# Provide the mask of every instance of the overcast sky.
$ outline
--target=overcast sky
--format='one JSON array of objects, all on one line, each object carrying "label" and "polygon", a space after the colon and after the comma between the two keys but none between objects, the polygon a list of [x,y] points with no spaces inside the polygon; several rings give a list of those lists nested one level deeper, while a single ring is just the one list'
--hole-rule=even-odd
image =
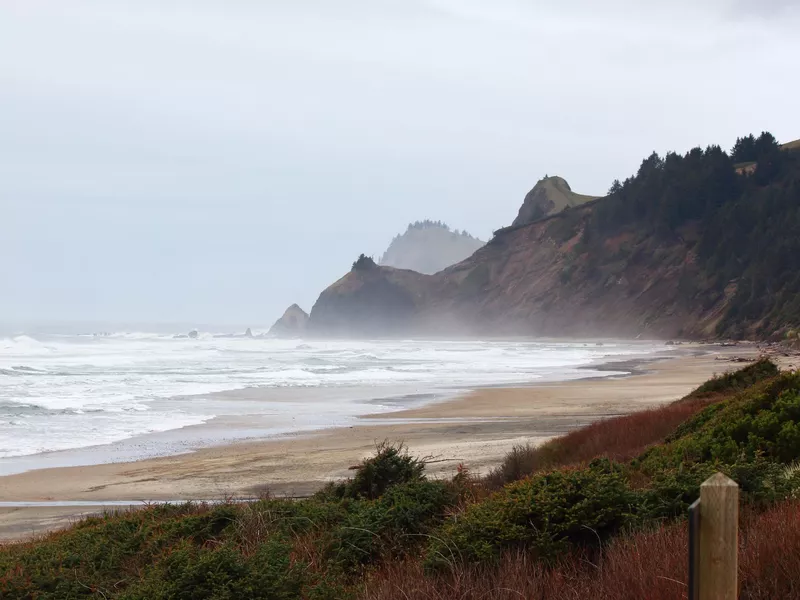
[{"label": "overcast sky", "polygon": [[50,319],[209,322],[269,324],[293,301],[309,309],[322,289],[345,273],[360,251],[378,255],[409,221],[438,218],[487,240],[493,230],[511,223],[526,191],[544,174],[564,176],[578,193],[603,194],[613,180],[633,173],[647,153],[717,143],[728,149],[738,135],[769,129],[782,141],[799,138],[800,3],[787,0],[632,2],[485,0],[130,0],[0,0],[0,321]]}]

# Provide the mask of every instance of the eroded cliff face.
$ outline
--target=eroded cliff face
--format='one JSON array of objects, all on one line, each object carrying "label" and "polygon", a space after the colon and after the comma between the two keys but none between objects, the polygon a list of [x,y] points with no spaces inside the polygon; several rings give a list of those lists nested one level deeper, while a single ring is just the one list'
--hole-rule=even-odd
[{"label": "eroded cliff face", "polygon": [[460,277],[459,293],[439,305],[439,309],[457,314],[464,323],[473,324],[473,333],[504,335],[516,333],[549,336],[575,336],[672,337],[682,335],[701,336],[714,327],[718,306],[707,306],[683,284],[703,277],[695,267],[687,249],[682,244],[656,245],[632,232],[604,241],[601,252],[581,252],[582,223],[592,209],[588,207],[498,234],[483,252],[455,267],[447,274],[453,281]]},{"label": "eroded cliff face", "polygon": [[700,337],[711,333],[725,306],[725,297],[705,296],[697,282],[703,278],[686,246],[679,242],[657,245],[631,231],[604,241],[600,251],[581,252],[582,227],[594,208],[589,204],[529,224],[500,230],[490,242],[466,260],[431,276],[382,266],[352,271],[323,292],[311,312],[310,327],[315,334],[393,336],[412,335],[499,335],[661,337]]},{"label": "eroded cliff face", "polygon": [[431,277],[414,271],[376,265],[370,261],[366,266],[353,268],[349,273],[323,291],[312,309],[310,323],[311,330],[316,334],[342,336],[375,336],[396,335],[414,326],[418,315],[427,304]]}]

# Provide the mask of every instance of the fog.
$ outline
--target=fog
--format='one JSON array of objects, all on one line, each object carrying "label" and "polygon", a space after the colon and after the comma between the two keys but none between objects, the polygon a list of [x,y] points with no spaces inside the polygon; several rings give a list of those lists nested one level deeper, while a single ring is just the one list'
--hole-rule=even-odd
[{"label": "fog", "polygon": [[526,192],[544,174],[564,176],[577,193],[603,194],[613,180],[632,174],[645,154],[717,143],[729,148],[738,135],[770,129],[782,142],[800,137],[797,66],[800,49],[800,11],[792,1],[645,2],[416,0],[172,1],[0,0],[0,321],[93,320],[269,324],[293,301],[308,310],[321,290],[346,272],[359,253],[379,255],[409,222],[434,218],[484,239],[513,220]]}]

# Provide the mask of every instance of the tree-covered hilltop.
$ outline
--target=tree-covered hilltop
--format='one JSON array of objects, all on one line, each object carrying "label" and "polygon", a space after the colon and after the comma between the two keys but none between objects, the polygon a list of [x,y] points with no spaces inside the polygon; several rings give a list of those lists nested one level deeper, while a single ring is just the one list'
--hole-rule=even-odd
[{"label": "tree-covered hilltop", "polygon": [[[703,304],[711,306],[730,296],[724,314],[717,327],[717,334],[736,336],[751,333],[768,335],[800,324],[800,153],[781,149],[774,136],[765,131],[758,137],[751,135],[739,138],[730,154],[715,146],[693,149],[685,154],[669,153],[663,157],[653,153],[643,161],[637,173],[623,182],[614,181],[607,197],[597,203],[583,230],[580,249],[591,257],[601,255],[606,240],[627,232],[639,239],[650,238],[649,247],[682,244],[688,248],[688,260],[696,261],[700,274],[687,282],[687,291]],[[735,169],[736,163],[753,162],[752,169]]]},{"label": "tree-covered hilltop", "polygon": [[431,274],[442,270],[468,257],[485,243],[465,231],[451,230],[449,226],[441,221],[423,220],[409,224],[405,233],[395,236],[381,259],[380,264],[402,269],[409,269],[420,273]]},{"label": "tree-covered hilltop", "polygon": [[[416,221],[409,224],[406,230],[406,233],[416,230],[435,229],[441,229],[448,232],[452,232],[457,235],[471,239],[477,239],[466,231],[453,230],[445,223],[439,220],[435,221],[426,219],[421,221]],[[399,239],[404,234],[398,234],[392,239]]]},{"label": "tree-covered hilltop", "polygon": [[771,152],[777,144],[777,140],[768,132],[764,132],[757,138],[752,134],[738,138],[730,153],[732,160],[736,163],[743,163],[756,162],[763,156]]}]

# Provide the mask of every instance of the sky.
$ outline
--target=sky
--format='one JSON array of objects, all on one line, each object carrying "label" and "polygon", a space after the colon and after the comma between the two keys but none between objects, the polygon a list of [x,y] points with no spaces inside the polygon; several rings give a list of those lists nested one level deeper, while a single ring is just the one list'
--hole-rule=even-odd
[{"label": "sky", "polygon": [[322,289],[346,273],[359,253],[378,255],[410,221],[437,219],[485,239],[513,220],[526,192],[545,174],[564,176],[575,192],[602,195],[613,180],[633,174],[646,154],[717,144],[729,149],[738,135],[769,130],[782,142],[800,138],[798,58],[800,54],[800,3],[789,0],[675,0],[668,2],[569,0],[282,0],[0,0],[0,322],[49,320],[269,324],[292,302],[309,310]]}]

